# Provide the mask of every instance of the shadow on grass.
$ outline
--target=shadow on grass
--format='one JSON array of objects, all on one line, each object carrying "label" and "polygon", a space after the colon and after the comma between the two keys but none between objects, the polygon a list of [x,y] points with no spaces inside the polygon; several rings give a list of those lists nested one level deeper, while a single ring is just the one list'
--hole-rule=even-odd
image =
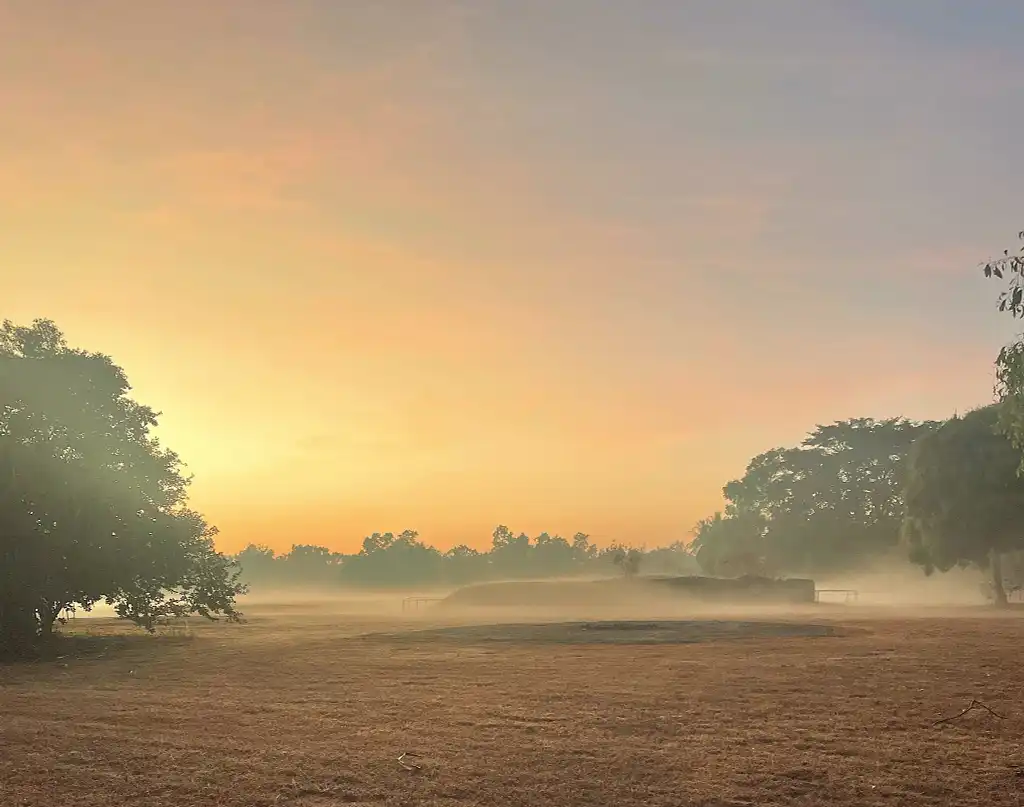
[{"label": "shadow on grass", "polygon": [[56,634],[48,640],[32,647],[15,650],[0,648],[0,664],[8,666],[63,662],[69,660],[86,660],[117,656],[129,651],[153,651],[190,644],[194,638],[191,634],[181,635],[139,633]]},{"label": "shadow on grass", "polygon": [[395,633],[368,634],[360,638],[370,641],[375,639],[436,642],[442,640],[476,643],[614,644],[629,645],[672,644],[689,644],[713,641],[766,638],[806,638],[839,636],[842,632],[834,626],[808,623],[709,620],[668,620],[646,621],[634,620],[474,625],[437,628]]}]

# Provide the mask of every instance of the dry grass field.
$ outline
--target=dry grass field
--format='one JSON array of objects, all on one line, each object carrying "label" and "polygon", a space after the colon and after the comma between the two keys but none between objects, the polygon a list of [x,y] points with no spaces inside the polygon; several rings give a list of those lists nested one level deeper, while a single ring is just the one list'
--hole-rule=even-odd
[{"label": "dry grass field", "polygon": [[[246,625],[195,625],[187,636],[139,637],[100,620],[78,620],[73,632],[98,634],[69,647],[63,659],[0,667],[0,805],[32,807],[138,805],[185,807],[192,805],[326,807],[334,805],[858,805],[1024,805],[1024,617],[976,610],[903,616],[863,607],[824,607],[770,620],[827,625],[829,635],[771,635],[720,626],[710,633],[685,626],[674,636],[694,643],[634,643],[625,629],[584,633],[582,627],[536,630],[509,626],[418,635],[407,631],[437,626],[428,616],[372,615],[368,609],[310,602],[293,606],[248,605]],[[978,698],[1001,716],[978,709],[943,725],[935,722],[962,709]],[[396,760],[404,751],[416,753],[411,771]]]}]

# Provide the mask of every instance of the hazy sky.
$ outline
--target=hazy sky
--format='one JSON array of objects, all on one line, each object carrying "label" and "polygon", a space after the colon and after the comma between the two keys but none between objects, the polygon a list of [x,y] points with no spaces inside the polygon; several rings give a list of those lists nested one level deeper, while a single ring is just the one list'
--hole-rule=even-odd
[{"label": "hazy sky", "polygon": [[1020,136],[1024,126],[1024,3],[957,0],[790,1],[429,0],[0,0],[0,317],[56,319],[74,345],[109,352],[129,373],[139,399],[165,412],[160,436],[190,464],[195,504],[220,526],[225,550],[256,540],[284,549],[295,540],[352,550],[367,532],[415,528],[436,545],[486,544],[494,524],[656,545],[686,536],[695,521],[720,506],[720,487],[760,451],[797,441],[817,423],[857,416],[941,417],[991,400],[992,358],[1015,328],[993,311],[997,290],[974,269],[979,259],[1002,249],[1024,225]]}]

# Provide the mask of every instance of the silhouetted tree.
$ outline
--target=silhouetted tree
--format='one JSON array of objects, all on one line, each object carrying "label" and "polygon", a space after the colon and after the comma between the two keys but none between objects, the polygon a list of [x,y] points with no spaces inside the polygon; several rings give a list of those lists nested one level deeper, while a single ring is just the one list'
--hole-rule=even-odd
[{"label": "silhouetted tree", "polygon": [[338,581],[343,556],[322,546],[305,544],[293,544],[289,552],[283,557],[285,575],[291,580],[308,584],[330,584]]},{"label": "silhouetted tree", "polygon": [[346,558],[341,568],[342,579],[348,582],[378,585],[409,585],[432,584],[440,582],[443,560],[441,553],[420,541],[416,531],[407,530],[396,536],[391,533],[375,533],[365,538],[362,549],[358,554]]},{"label": "silhouetted tree", "polygon": [[124,372],[105,355],[70,348],[52,321],[36,320],[31,327],[19,327],[6,320],[0,328],[0,645],[23,650],[49,634],[60,611],[67,607],[89,608],[103,598],[122,616],[150,630],[163,616],[194,613],[213,618],[218,614],[237,620],[234,598],[243,590],[230,561],[215,551],[212,540],[217,531],[186,506],[187,479],[181,475],[178,455],[161,447],[149,430],[157,424],[156,412],[128,398],[129,385]]},{"label": "silhouetted tree", "polygon": [[573,549],[570,543],[560,536],[551,536],[545,532],[539,535],[534,541],[532,555],[532,566],[536,576],[557,576],[571,573],[575,565],[575,559]]},{"label": "silhouetted tree", "polygon": [[632,577],[638,574],[643,554],[640,550],[619,545],[614,545],[608,548],[608,556],[615,567],[626,577]]},{"label": "silhouetted tree", "polygon": [[639,573],[648,574],[694,575],[700,573],[700,567],[691,548],[680,541],[676,541],[665,547],[659,547],[642,553]]},{"label": "silhouetted tree", "polygon": [[592,560],[597,554],[597,547],[590,542],[590,535],[578,531],[574,536],[571,544],[574,559],[577,564],[585,563]]},{"label": "silhouetted tree", "polygon": [[262,582],[275,578],[278,574],[275,551],[264,545],[249,544],[235,556],[234,560],[240,570],[241,576],[247,583]]},{"label": "silhouetted tree", "polygon": [[701,520],[694,529],[695,537],[691,547],[700,566],[708,574],[725,577],[735,577],[766,574],[767,569],[764,536],[766,524],[760,514],[747,512],[735,512],[727,516],[717,511],[712,517]]},{"label": "silhouetted tree", "polygon": [[1024,549],[1024,481],[1017,473],[1022,453],[1003,435],[996,431],[1000,405],[992,405],[948,421],[932,434],[920,439],[911,454],[906,492],[906,516],[902,530],[913,561],[923,566],[928,573],[970,563],[990,568],[993,592],[997,605],[1006,603],[1002,562],[1003,553]]},{"label": "silhouetted tree", "polygon": [[822,572],[849,568],[898,545],[902,515],[906,457],[915,440],[937,428],[935,423],[918,423],[899,418],[879,421],[861,418],[818,427],[796,448],[770,450],[752,459],[743,477],[727,484],[723,490],[728,503],[724,512],[696,525],[695,549],[701,567],[712,573],[737,575],[786,572]]},{"label": "silhouetted tree", "polygon": [[513,578],[530,577],[532,572],[531,553],[532,548],[529,538],[524,532],[515,537],[506,525],[499,525],[492,534],[492,547],[490,552],[492,568],[497,575]]},{"label": "silhouetted tree", "polygon": [[461,585],[485,580],[489,577],[490,559],[487,553],[482,553],[463,544],[452,548],[444,554],[444,581],[450,584]]}]

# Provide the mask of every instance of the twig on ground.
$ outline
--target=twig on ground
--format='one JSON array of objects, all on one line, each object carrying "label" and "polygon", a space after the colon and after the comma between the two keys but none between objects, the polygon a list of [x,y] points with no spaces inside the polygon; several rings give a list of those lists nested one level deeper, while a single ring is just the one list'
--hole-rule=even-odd
[{"label": "twig on ground", "polygon": [[933,724],[938,725],[948,723],[956,720],[965,715],[969,712],[976,708],[981,708],[1000,720],[1005,719],[1003,716],[997,713],[985,704],[973,698],[969,705],[960,712],[955,715],[940,719]]},{"label": "twig on ground", "polygon": [[397,759],[400,765],[407,771],[419,770],[421,766],[410,761],[406,762],[406,757],[413,756],[417,756],[415,753],[406,751],[401,754]]}]

